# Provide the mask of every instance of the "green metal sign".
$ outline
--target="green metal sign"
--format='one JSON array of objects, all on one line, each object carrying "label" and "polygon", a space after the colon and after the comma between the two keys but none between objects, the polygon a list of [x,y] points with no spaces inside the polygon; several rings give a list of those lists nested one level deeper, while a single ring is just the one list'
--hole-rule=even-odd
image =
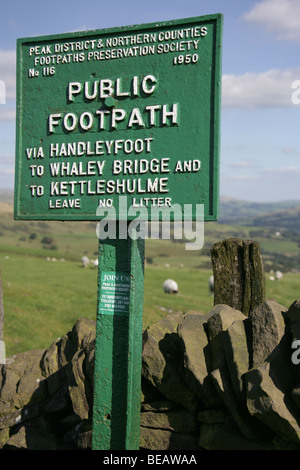
[{"label": "green metal sign", "polygon": [[[128,206],[146,208],[147,218],[151,218],[151,208],[192,205],[191,217],[195,218],[195,204],[204,204],[204,220],[216,220],[218,216],[219,182],[219,140],[222,15],[207,16],[160,23],[22,39],[17,42],[17,103],[15,201],[15,218],[33,220],[97,220],[97,209],[115,207],[117,220],[123,219],[119,209],[120,196],[126,196]],[[129,214],[128,221],[135,217]]]}]

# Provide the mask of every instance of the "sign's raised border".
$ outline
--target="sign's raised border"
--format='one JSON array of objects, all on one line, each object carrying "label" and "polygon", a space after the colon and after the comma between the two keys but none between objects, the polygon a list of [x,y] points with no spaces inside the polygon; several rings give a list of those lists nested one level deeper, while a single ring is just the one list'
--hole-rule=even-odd
[{"label": "sign's raised border", "polygon": [[[220,130],[219,130],[221,107],[221,42],[223,23],[223,15],[218,13],[210,15],[174,20],[144,24],[131,25],[112,28],[107,28],[51,35],[29,37],[17,39],[17,102],[16,125],[16,148],[15,181],[14,218],[17,220],[63,220],[76,221],[99,220],[98,216],[91,214],[79,213],[73,214],[63,211],[58,214],[48,213],[35,214],[21,213],[20,206],[21,196],[20,181],[22,176],[20,172],[20,131],[22,128],[22,115],[21,110],[22,106],[21,102],[22,90],[21,63],[22,46],[29,43],[68,39],[78,39],[91,36],[118,33],[136,32],[140,31],[191,24],[197,22],[203,22],[207,21],[215,23],[215,43],[216,47],[214,64],[215,68],[214,73],[214,100],[211,104],[212,112],[214,119],[212,127],[214,128],[213,134],[211,140],[211,157],[210,164],[212,171],[213,179],[211,191],[207,197],[209,201],[209,213],[205,213],[205,221],[213,221],[218,220],[219,214],[219,165],[220,143]],[[195,213],[193,210],[192,220],[196,220]]]}]

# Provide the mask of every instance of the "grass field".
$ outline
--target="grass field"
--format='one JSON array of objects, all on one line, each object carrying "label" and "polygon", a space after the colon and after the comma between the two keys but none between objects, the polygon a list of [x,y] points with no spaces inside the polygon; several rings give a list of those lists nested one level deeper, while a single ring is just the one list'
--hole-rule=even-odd
[{"label": "grass field", "polygon": [[[5,317],[5,342],[8,355],[32,349],[48,347],[54,339],[66,333],[74,324],[78,318],[96,318],[97,286],[97,270],[91,264],[86,268],[81,267],[80,261],[48,261],[44,258],[14,253],[6,254],[2,252],[0,256],[3,290]],[[213,300],[208,290],[207,281],[210,271],[185,268],[170,268],[147,265],[145,272],[144,303],[143,325],[146,327],[171,311],[195,309],[205,312],[211,308]],[[162,287],[163,281],[170,277],[176,279],[181,291],[176,295],[169,295],[164,293]]]},{"label": "grass field", "polygon": [[[4,338],[8,355],[33,349],[48,347],[54,339],[66,333],[74,324],[78,318],[96,318],[96,302],[97,270],[91,265],[82,269],[80,261],[49,261],[45,258],[14,253],[6,254],[2,251],[0,255],[0,264],[2,272],[5,317]],[[213,307],[213,298],[208,289],[208,278],[211,273],[209,269],[177,266],[178,257],[165,256],[164,261],[169,261],[170,267],[163,265],[147,265],[145,269],[144,302],[143,324],[144,328],[170,312],[178,310],[185,312],[191,309],[205,313]],[[300,274],[287,273],[279,283],[266,279],[267,295],[287,307],[299,296]],[[163,281],[168,278],[176,279],[179,285],[179,293],[175,295],[164,294],[162,287]],[[152,252],[149,246],[147,252]]]},{"label": "grass field", "polygon": [[[86,268],[81,268],[81,257],[85,255],[92,259],[97,258],[98,242],[95,229],[97,223],[83,222],[51,222],[35,221],[31,222],[13,221],[11,205],[0,203],[0,265],[3,288],[5,318],[4,331],[4,339],[8,355],[33,349],[49,347],[53,340],[70,330],[78,318],[96,318],[97,270],[91,264]],[[195,310],[205,313],[213,307],[213,298],[208,289],[208,278],[212,273],[209,249],[213,243],[234,236],[247,239],[253,227],[229,226],[224,224],[208,223],[205,228],[205,247],[199,251],[186,251],[184,243],[152,239],[146,240],[146,254],[143,325],[145,328],[170,312],[178,310],[184,311]],[[275,300],[287,307],[296,299],[300,298],[300,273],[285,272],[281,282],[272,282],[266,272],[267,297]],[[300,247],[295,241],[273,237],[269,234],[268,238],[262,238],[258,240],[266,253],[281,253],[294,258],[300,255]],[[174,296],[163,293],[162,284],[167,278],[175,279],[179,285],[179,293]],[[267,257],[268,270],[272,261]]]}]

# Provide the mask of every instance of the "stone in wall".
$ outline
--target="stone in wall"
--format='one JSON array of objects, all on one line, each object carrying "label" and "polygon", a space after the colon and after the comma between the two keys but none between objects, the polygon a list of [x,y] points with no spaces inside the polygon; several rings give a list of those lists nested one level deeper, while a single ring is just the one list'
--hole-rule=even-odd
[{"label": "stone in wall", "polygon": [[183,320],[183,316],[182,312],[177,312],[164,318],[160,321],[150,326],[144,331],[143,336],[142,371],[142,375],[163,394],[169,399],[182,404],[186,408],[193,410],[197,408],[197,399],[194,391],[190,389],[182,378],[183,356],[178,337],[177,330],[179,323]]},{"label": "stone in wall", "polygon": [[[182,321],[178,326],[178,336],[182,343],[183,353],[183,372],[185,381],[188,385],[195,393],[198,399],[206,406],[218,406],[220,401],[209,376],[209,373],[212,369],[212,363],[211,350],[206,330],[207,321],[212,312],[206,315],[193,311],[188,311],[184,316]],[[198,347],[201,343],[201,348]]]},{"label": "stone in wall", "polygon": [[0,367],[0,448],[9,449],[56,450],[63,449],[76,449],[91,444],[82,438],[86,432],[91,432],[92,383],[92,375],[94,356],[95,322],[88,320],[78,320],[71,331],[61,338],[54,341],[48,349],[31,351],[20,354],[7,358],[6,363]]},{"label": "stone in wall", "polygon": [[283,336],[285,331],[285,327],[284,314],[288,309],[274,301],[268,300],[259,305],[250,312],[249,316],[251,320],[252,328],[252,366],[255,367],[265,361],[277,345]]},{"label": "stone in wall", "polygon": [[244,373],[248,371],[250,367],[250,363],[249,348],[251,344],[251,321],[247,318],[234,321],[230,327],[224,331],[223,338],[223,345],[225,353],[226,363],[230,374],[233,390],[240,403],[245,401],[244,381],[243,378]]}]

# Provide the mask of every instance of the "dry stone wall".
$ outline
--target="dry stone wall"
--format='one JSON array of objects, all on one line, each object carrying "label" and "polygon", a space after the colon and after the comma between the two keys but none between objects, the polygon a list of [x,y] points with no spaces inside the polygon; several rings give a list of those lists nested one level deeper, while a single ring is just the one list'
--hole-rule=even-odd
[{"label": "dry stone wall", "polygon": [[[205,315],[195,311],[177,312],[168,316],[146,329],[143,334],[141,409],[141,449],[160,450],[219,450],[300,449],[300,366],[292,362],[292,342],[300,337],[300,300],[295,301],[288,309],[270,299],[253,308],[247,316],[226,304],[218,304]],[[29,351],[9,358],[0,369],[0,448],[4,450],[15,449],[91,449],[93,380],[95,341],[95,322],[80,318],[69,332],[45,350]]]}]

